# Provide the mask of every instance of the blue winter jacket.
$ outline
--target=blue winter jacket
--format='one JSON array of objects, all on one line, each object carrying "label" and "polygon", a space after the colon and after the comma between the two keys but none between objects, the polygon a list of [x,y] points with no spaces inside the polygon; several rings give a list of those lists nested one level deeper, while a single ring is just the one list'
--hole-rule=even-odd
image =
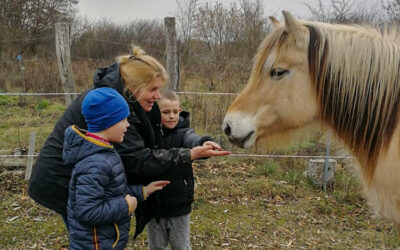
[{"label": "blue winter jacket", "polygon": [[70,243],[70,249],[123,249],[127,245],[130,227],[130,217],[128,205],[124,197],[128,194],[135,196],[139,202],[143,201],[142,185],[128,186],[123,166],[119,155],[113,147],[85,135],[86,131],[82,130],[75,126],[70,126],[65,131],[63,154],[64,164],[73,166],[72,176],[70,181],[67,213],[69,225]]}]

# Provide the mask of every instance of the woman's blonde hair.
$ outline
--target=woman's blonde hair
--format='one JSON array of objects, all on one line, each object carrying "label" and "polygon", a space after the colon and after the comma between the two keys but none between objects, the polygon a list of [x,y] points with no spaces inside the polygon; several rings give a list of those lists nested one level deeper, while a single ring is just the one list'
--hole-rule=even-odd
[{"label": "woman's blonde hair", "polygon": [[132,54],[130,54],[118,57],[117,60],[120,65],[120,73],[125,85],[124,92],[129,91],[134,94],[138,92],[140,93],[152,84],[155,79],[159,77],[161,78],[164,84],[168,81],[168,75],[165,69],[156,59],[151,56],[145,54],[145,53],[140,47],[133,45],[132,48]]}]

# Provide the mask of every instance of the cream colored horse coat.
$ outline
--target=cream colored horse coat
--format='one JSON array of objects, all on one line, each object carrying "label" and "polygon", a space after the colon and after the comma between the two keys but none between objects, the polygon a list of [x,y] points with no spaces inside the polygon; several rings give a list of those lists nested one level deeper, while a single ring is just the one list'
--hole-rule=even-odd
[{"label": "cream colored horse coat", "polygon": [[222,128],[231,142],[245,148],[251,147],[260,140],[277,142],[303,128],[316,122],[328,127],[344,142],[359,162],[368,199],[380,214],[400,225],[400,153],[399,149],[400,139],[399,107],[400,99],[400,37],[397,29],[386,29],[382,32],[374,28],[362,26],[338,25],[295,20],[289,12],[283,12],[285,20],[284,25],[272,17],[275,28],[266,38],[260,46],[254,60],[251,76],[245,88],[228,109]]}]

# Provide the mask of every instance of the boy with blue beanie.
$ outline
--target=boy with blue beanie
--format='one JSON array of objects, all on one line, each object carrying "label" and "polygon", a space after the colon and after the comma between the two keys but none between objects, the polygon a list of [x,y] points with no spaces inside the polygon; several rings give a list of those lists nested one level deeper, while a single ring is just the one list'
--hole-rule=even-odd
[{"label": "boy with blue beanie", "polygon": [[74,125],[67,128],[65,132],[65,138],[63,148],[63,159],[65,165],[73,167],[72,175],[69,186],[69,195],[67,211],[68,221],[67,227],[70,235],[70,249],[124,249],[128,241],[131,214],[136,208],[138,202],[145,200],[147,196],[155,191],[160,190],[170,182],[160,181],[153,182],[144,187],[140,185],[128,186],[122,161],[111,142],[119,143],[123,141],[124,134],[129,126],[127,118],[130,114],[129,106],[126,101],[114,88],[98,88],[91,91],[86,95],[82,104],[82,112],[88,127],[87,131],[81,129]]}]

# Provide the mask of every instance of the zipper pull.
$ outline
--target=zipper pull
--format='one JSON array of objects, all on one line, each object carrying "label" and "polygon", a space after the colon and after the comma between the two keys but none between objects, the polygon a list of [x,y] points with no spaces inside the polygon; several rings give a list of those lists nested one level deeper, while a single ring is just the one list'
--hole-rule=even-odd
[{"label": "zipper pull", "polygon": [[158,124],[160,127],[160,131],[162,136],[164,136],[163,129],[162,128],[162,124]]}]

